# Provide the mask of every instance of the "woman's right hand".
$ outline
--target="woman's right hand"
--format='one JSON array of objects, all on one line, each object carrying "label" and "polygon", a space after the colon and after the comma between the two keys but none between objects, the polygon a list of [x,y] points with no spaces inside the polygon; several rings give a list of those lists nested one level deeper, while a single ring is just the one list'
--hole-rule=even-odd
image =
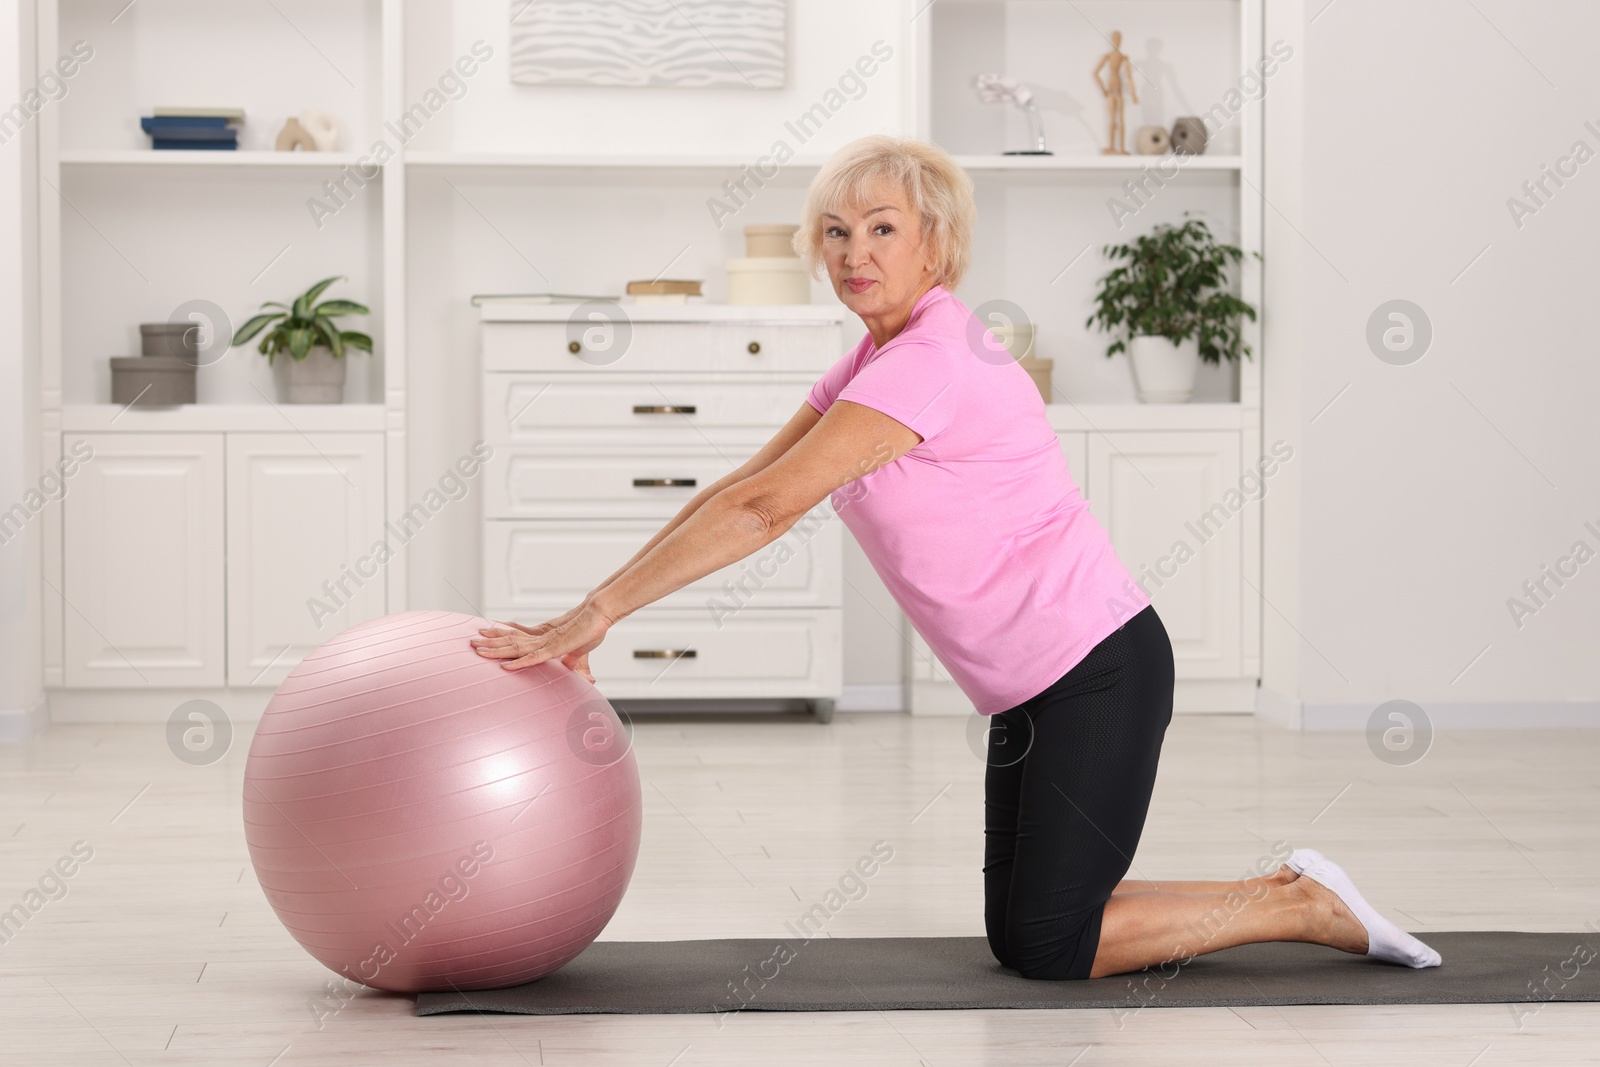
[{"label": "woman's right hand", "polygon": [[[513,622],[506,622],[497,624],[516,629],[526,634],[536,636],[565,623],[580,613],[588,602],[588,597],[584,602],[556,618],[531,627]],[[594,685],[595,680],[590,670],[588,652],[584,652],[570,660],[570,667]]]},{"label": "woman's right hand", "polygon": [[497,625],[510,627],[529,635],[536,636],[550,629],[567,621],[576,614],[579,609],[575,608],[558,617],[532,627],[512,622],[497,623]]}]

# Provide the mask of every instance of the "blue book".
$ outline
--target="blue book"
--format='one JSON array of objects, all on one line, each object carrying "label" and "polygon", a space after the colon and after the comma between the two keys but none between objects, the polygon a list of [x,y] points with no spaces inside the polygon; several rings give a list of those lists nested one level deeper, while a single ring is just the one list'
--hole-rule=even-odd
[{"label": "blue book", "polygon": [[237,140],[238,131],[234,129],[209,127],[174,127],[150,131],[150,136],[167,140],[200,140],[204,141],[223,140]]},{"label": "blue book", "polygon": [[171,140],[158,137],[152,139],[152,149],[159,150],[238,150],[237,140]]},{"label": "blue book", "polygon": [[196,116],[159,116],[155,117],[141,117],[141,126],[144,131],[152,134],[159,130],[196,128],[209,129],[226,129],[228,121],[225,117]]}]

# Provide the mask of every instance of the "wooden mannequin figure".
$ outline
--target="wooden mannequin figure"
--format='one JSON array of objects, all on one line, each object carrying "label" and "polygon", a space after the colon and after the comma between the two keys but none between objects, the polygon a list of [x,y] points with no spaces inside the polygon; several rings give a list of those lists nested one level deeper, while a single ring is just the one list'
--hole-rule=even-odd
[{"label": "wooden mannequin figure", "polygon": [[[1127,70],[1127,87],[1135,104],[1139,102],[1131,63],[1120,49],[1122,36],[1119,30],[1111,33],[1112,50],[1102,56],[1092,74],[1107,99],[1110,119],[1109,146],[1101,153],[1109,155],[1128,155],[1125,145],[1125,109],[1122,97],[1123,83],[1122,71]],[[1107,70],[1107,77],[1102,81],[1101,70]]]}]

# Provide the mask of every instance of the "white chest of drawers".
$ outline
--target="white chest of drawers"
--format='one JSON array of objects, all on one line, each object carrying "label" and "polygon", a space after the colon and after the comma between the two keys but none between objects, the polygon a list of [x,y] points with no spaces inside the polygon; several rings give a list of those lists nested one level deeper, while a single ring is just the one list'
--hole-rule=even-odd
[{"label": "white chest of drawers", "polygon": [[[534,625],[565,612],[621,565],[699,491],[748,459],[796,412],[816,378],[843,353],[842,311],[824,306],[620,306],[534,305],[486,304],[482,309],[482,434],[495,451],[483,474],[483,609],[493,618]],[[767,548],[679,590],[620,621],[589,659],[598,686],[607,699],[674,700],[802,698],[826,721],[842,688],[842,526],[825,500],[817,511]]]}]

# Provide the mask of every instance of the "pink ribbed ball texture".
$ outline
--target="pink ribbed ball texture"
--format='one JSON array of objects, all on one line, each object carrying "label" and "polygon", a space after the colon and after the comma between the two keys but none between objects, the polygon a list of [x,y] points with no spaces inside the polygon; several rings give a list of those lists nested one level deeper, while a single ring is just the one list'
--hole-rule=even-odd
[{"label": "pink ribbed ball texture", "polygon": [[250,749],[244,780],[244,823],[251,860],[266,897],[285,927],[310,954],[340,975],[380,989],[404,991],[496,988],[535,980],[570,962],[600,934],[619,905],[635,866],[641,831],[640,781],[629,737],[611,706],[587,680],[555,661],[511,672],[477,654],[468,642],[487,621],[455,613],[417,610],[349,627],[312,652],[284,680],[263,715]]}]

